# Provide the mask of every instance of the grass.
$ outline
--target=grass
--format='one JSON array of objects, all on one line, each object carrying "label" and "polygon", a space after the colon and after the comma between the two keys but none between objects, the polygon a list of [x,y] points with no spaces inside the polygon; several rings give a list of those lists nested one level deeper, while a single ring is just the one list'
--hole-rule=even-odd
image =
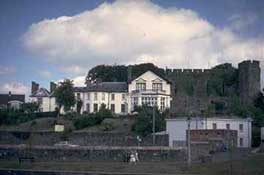
[{"label": "grass", "polygon": [[0,168],[15,169],[45,170],[50,170],[77,171],[82,171],[109,172],[140,173],[163,174],[184,174],[188,175],[190,174],[213,175],[230,175],[228,174],[237,175],[259,175],[264,174],[264,155],[252,155],[245,158],[241,160],[235,160],[231,163],[230,161],[220,162],[207,163],[203,164],[194,164],[188,171],[184,163],[162,162],[141,162],[135,165],[131,165],[126,163],[114,162],[45,162],[27,163],[23,163],[19,164],[18,162],[10,161],[0,162]]}]

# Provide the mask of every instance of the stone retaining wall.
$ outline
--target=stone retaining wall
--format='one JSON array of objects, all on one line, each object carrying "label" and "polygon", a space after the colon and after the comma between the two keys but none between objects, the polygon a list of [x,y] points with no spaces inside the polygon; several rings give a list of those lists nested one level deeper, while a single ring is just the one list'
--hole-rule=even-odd
[{"label": "stone retaining wall", "polygon": [[127,157],[131,151],[137,151],[139,156],[140,161],[182,161],[186,160],[186,149],[178,149],[166,147],[89,147],[65,148],[49,146],[36,146],[32,147],[22,146],[12,146],[4,145],[6,146],[0,145],[0,160],[5,161],[16,161],[20,157],[34,157],[36,162],[59,161],[70,161],[68,162],[77,161],[112,161],[123,162]]},{"label": "stone retaining wall", "polygon": [[[53,145],[61,141],[68,140],[72,144],[76,144],[82,146],[138,146],[138,142],[135,135],[129,135],[121,133],[109,133],[87,132],[77,132],[67,133],[45,132],[32,132],[4,131],[0,131],[0,144],[12,144],[19,145],[17,144],[40,145]],[[156,142],[155,146],[168,146],[168,135],[156,135]],[[152,136],[143,137],[140,146],[152,146]]]}]

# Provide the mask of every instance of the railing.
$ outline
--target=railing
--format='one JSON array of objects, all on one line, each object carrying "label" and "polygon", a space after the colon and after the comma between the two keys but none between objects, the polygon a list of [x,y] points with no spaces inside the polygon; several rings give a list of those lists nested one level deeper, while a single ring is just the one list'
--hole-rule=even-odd
[{"label": "railing", "polygon": [[157,93],[165,93],[166,91],[165,90],[153,89],[147,89],[143,90],[133,90],[132,93],[154,93],[152,94]]}]

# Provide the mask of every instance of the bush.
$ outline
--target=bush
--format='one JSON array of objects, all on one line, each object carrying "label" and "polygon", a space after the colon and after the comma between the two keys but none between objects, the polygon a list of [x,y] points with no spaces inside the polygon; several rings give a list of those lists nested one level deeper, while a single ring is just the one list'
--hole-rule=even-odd
[{"label": "bush", "polygon": [[74,120],[74,125],[77,130],[82,129],[88,127],[94,126],[100,124],[102,122],[101,118],[99,118],[95,116],[85,116],[87,117],[82,117]]}]

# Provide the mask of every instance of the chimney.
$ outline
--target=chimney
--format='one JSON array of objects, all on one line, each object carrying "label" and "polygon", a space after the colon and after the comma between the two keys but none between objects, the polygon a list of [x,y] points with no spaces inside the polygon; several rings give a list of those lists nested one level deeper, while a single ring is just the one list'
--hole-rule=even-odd
[{"label": "chimney", "polygon": [[55,88],[56,90],[57,84],[53,82],[50,82],[50,93],[54,92]]},{"label": "chimney", "polygon": [[31,92],[31,94],[33,94],[38,91],[39,87],[39,84],[34,81],[32,81]]},{"label": "chimney", "polygon": [[127,70],[128,72],[127,71],[128,76],[128,80],[127,78],[128,82],[132,80],[132,67],[133,66],[129,65]]}]

